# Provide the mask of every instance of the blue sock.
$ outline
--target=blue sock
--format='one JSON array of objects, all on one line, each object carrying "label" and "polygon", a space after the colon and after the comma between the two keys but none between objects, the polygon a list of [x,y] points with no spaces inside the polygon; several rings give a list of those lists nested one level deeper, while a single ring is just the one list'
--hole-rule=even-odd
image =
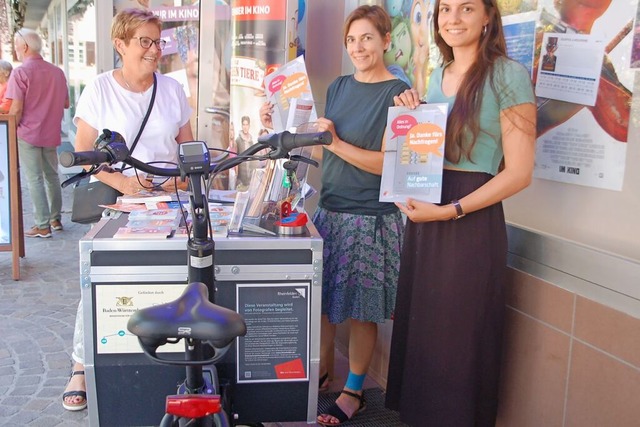
[{"label": "blue sock", "polygon": [[346,382],[345,387],[355,391],[359,391],[362,390],[364,381],[366,376],[366,374],[357,375],[350,371]]}]

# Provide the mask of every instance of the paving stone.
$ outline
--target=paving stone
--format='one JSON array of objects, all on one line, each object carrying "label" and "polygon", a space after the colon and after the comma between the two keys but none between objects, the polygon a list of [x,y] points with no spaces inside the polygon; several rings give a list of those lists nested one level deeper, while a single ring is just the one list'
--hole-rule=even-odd
[{"label": "paving stone", "polygon": [[14,367],[14,366],[9,365],[11,366],[8,366],[0,367],[0,376],[9,375],[15,375],[16,371]]},{"label": "paving stone", "polygon": [[[50,405],[52,404],[51,400],[49,399],[33,399],[24,405],[24,409],[34,411],[41,412],[45,409]],[[42,425],[46,425],[48,424],[44,424]]]},{"label": "paving stone", "polygon": [[40,413],[41,412],[25,410],[23,409],[11,418],[11,422],[24,426],[35,420],[39,417]]},{"label": "paving stone", "polygon": [[16,386],[10,393],[11,396],[30,396],[36,393],[37,392],[39,387],[36,385],[30,385],[28,386]]},{"label": "paving stone", "polygon": [[9,419],[9,417],[15,414],[20,410],[20,406],[18,405],[8,405],[0,403],[0,419]]}]

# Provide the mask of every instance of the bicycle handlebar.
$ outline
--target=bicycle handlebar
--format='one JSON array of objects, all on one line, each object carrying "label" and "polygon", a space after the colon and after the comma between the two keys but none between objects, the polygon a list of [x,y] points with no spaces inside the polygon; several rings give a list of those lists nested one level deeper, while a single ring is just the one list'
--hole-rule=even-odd
[{"label": "bicycle handlebar", "polygon": [[[92,151],[70,152],[62,152],[59,157],[60,164],[65,167],[84,165],[114,164],[120,162],[130,165],[144,172],[160,176],[169,177],[180,176],[180,168],[161,168],[152,166],[138,160],[131,156],[124,140],[120,134],[104,129],[94,144],[97,150]],[[316,133],[293,134],[287,131],[260,137],[257,143],[235,157],[226,159],[219,163],[210,165],[209,169],[206,173],[212,172],[217,173],[231,168],[245,161],[258,152],[265,149],[271,149],[265,157],[272,159],[288,158],[290,152],[296,148],[319,145],[329,145],[332,141],[332,134],[328,131]]]}]

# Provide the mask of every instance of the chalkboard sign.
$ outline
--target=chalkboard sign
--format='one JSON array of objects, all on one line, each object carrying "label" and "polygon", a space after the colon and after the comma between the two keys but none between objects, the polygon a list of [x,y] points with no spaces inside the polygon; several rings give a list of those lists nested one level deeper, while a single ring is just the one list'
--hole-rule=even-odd
[{"label": "chalkboard sign", "polygon": [[24,239],[22,222],[20,188],[18,169],[18,161],[15,117],[11,115],[0,115],[0,251],[11,251],[13,256],[13,279],[18,280],[20,276],[19,267],[19,257],[24,257]]}]

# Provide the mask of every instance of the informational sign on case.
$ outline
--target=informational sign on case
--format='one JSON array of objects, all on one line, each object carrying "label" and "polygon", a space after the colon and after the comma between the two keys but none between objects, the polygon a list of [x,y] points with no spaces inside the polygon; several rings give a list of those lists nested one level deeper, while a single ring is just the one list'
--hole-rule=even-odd
[{"label": "informational sign on case", "polygon": [[[175,300],[181,295],[185,288],[186,284],[160,284],[151,283],[147,284],[98,284],[94,285],[95,301],[95,331],[96,335],[95,344],[97,354],[143,353],[137,338],[127,330],[127,323],[131,315],[140,309],[165,303]],[[157,352],[184,352],[184,342],[176,344],[167,344],[159,348]]]},{"label": "informational sign on case", "polygon": [[308,379],[309,365],[309,337],[310,291],[309,283],[258,283],[256,284],[237,284],[237,311],[243,316],[247,326],[247,335],[238,339],[237,381],[244,383],[254,382],[299,381]]}]

